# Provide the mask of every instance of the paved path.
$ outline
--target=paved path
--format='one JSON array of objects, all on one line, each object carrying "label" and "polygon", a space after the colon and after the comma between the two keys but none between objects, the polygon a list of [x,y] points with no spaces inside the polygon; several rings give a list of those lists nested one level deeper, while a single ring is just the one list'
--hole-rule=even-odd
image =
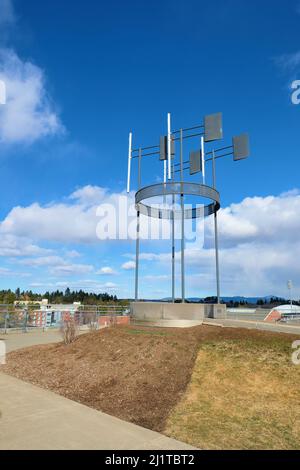
[{"label": "paved path", "polygon": [[203,323],[206,325],[213,325],[227,327],[245,328],[250,329],[255,329],[263,331],[267,331],[280,333],[295,334],[300,336],[300,326],[296,325],[277,323],[276,324],[272,323],[255,321],[236,320],[230,319],[207,319],[207,317]]},{"label": "paved path", "polygon": [[4,340],[6,345],[6,349],[7,353],[11,351],[28,347],[35,345],[53,343],[62,341],[62,336],[58,330],[49,330],[44,332],[40,330],[35,331],[29,331],[28,333],[20,332],[9,333],[6,335],[0,333],[0,340]]},{"label": "paved path", "polygon": [[[75,402],[49,391],[35,386],[2,373],[0,368],[0,450],[40,450],[73,449],[83,450],[87,449],[96,450],[128,450],[139,449],[178,450],[193,449],[188,445],[166,437],[160,434],[124,421]],[[16,333],[0,336],[6,342],[7,352],[34,345],[51,343],[61,341],[61,337],[58,331],[50,331],[44,332],[39,331],[26,333]]]},{"label": "paved path", "polygon": [[29,384],[4,374],[0,372],[0,450],[47,450],[87,449],[96,450],[101,449],[110,450],[157,449],[176,450],[193,449],[188,445],[166,437],[160,434],[118,419],[62,397],[54,393]]}]

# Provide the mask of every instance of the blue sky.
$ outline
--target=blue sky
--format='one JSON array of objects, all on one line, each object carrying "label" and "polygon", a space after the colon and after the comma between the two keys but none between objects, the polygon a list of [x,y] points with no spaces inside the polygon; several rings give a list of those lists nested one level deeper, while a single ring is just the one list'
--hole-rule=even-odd
[{"label": "blue sky", "polygon": [[[300,297],[300,268],[294,264],[300,254],[299,229],[299,146],[300,106],[292,105],[290,88],[293,80],[300,79],[300,5],[298,1],[250,1],[242,0],[163,2],[122,1],[102,2],[94,0],[78,1],[0,0],[0,77],[7,83],[7,104],[0,109],[0,163],[1,167],[0,230],[0,284],[2,288],[29,288],[41,292],[58,287],[80,287],[97,291],[108,290],[122,297],[133,296],[133,267],[134,241],[101,241],[96,238],[96,208],[101,203],[114,200],[126,186],[128,131],[133,130],[134,146],[157,143],[159,135],[166,133],[166,113],[171,111],[173,128],[201,123],[205,114],[223,111],[225,143],[229,142],[232,135],[248,131],[251,137],[251,158],[236,165],[230,159],[218,162],[218,186],[221,193],[223,210],[220,215],[222,295],[259,295],[270,294],[287,295],[286,282],[290,277],[295,283],[295,296]],[[170,267],[168,263],[168,243],[146,241],[142,246],[141,297],[160,297],[170,295]],[[211,295],[215,293],[213,252],[209,239],[211,235],[208,221],[206,247],[187,246],[187,295]],[[144,164],[143,184],[154,183],[160,174],[159,165],[153,166],[153,160]]]}]

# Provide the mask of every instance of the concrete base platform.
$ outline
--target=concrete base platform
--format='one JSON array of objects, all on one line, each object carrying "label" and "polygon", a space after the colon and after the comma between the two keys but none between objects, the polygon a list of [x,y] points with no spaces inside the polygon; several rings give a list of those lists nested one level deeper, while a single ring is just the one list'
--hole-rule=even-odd
[{"label": "concrete base platform", "polygon": [[141,320],[133,319],[132,324],[137,325],[153,327],[175,328],[187,328],[196,326],[201,325],[203,324],[203,320],[145,320]]},{"label": "concrete base platform", "polygon": [[[226,318],[226,305],[220,304],[202,304],[182,303],[154,302],[133,302],[130,304],[131,314],[134,320],[158,322],[156,321],[197,322],[193,324],[201,324],[205,318]],[[186,326],[195,326],[190,324]]]}]

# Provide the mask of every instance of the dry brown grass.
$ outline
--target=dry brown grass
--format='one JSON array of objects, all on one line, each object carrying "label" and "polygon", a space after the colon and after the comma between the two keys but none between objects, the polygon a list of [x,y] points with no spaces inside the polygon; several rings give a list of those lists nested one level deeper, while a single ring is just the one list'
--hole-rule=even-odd
[{"label": "dry brown grass", "polygon": [[201,345],[195,365],[191,381],[184,396],[169,416],[165,430],[166,434],[203,449],[300,449],[300,368],[291,363],[291,339],[278,336],[263,334],[256,336],[251,333],[248,339],[224,339],[220,341],[211,341]]}]

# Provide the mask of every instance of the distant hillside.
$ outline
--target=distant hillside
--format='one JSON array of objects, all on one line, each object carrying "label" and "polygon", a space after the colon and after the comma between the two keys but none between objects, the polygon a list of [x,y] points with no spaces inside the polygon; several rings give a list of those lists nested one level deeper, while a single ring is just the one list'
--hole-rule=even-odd
[{"label": "distant hillside", "polygon": [[[286,303],[290,302],[286,300],[274,295],[270,295],[262,297],[253,297],[235,296],[221,297],[221,301],[225,303],[231,303],[252,304],[256,305],[259,303],[268,304],[272,301],[273,302],[279,302]],[[196,297],[190,297],[186,299],[189,302],[198,303],[214,301],[217,299],[214,297],[208,297],[204,298]],[[169,302],[172,300],[169,296],[158,301]]]}]

